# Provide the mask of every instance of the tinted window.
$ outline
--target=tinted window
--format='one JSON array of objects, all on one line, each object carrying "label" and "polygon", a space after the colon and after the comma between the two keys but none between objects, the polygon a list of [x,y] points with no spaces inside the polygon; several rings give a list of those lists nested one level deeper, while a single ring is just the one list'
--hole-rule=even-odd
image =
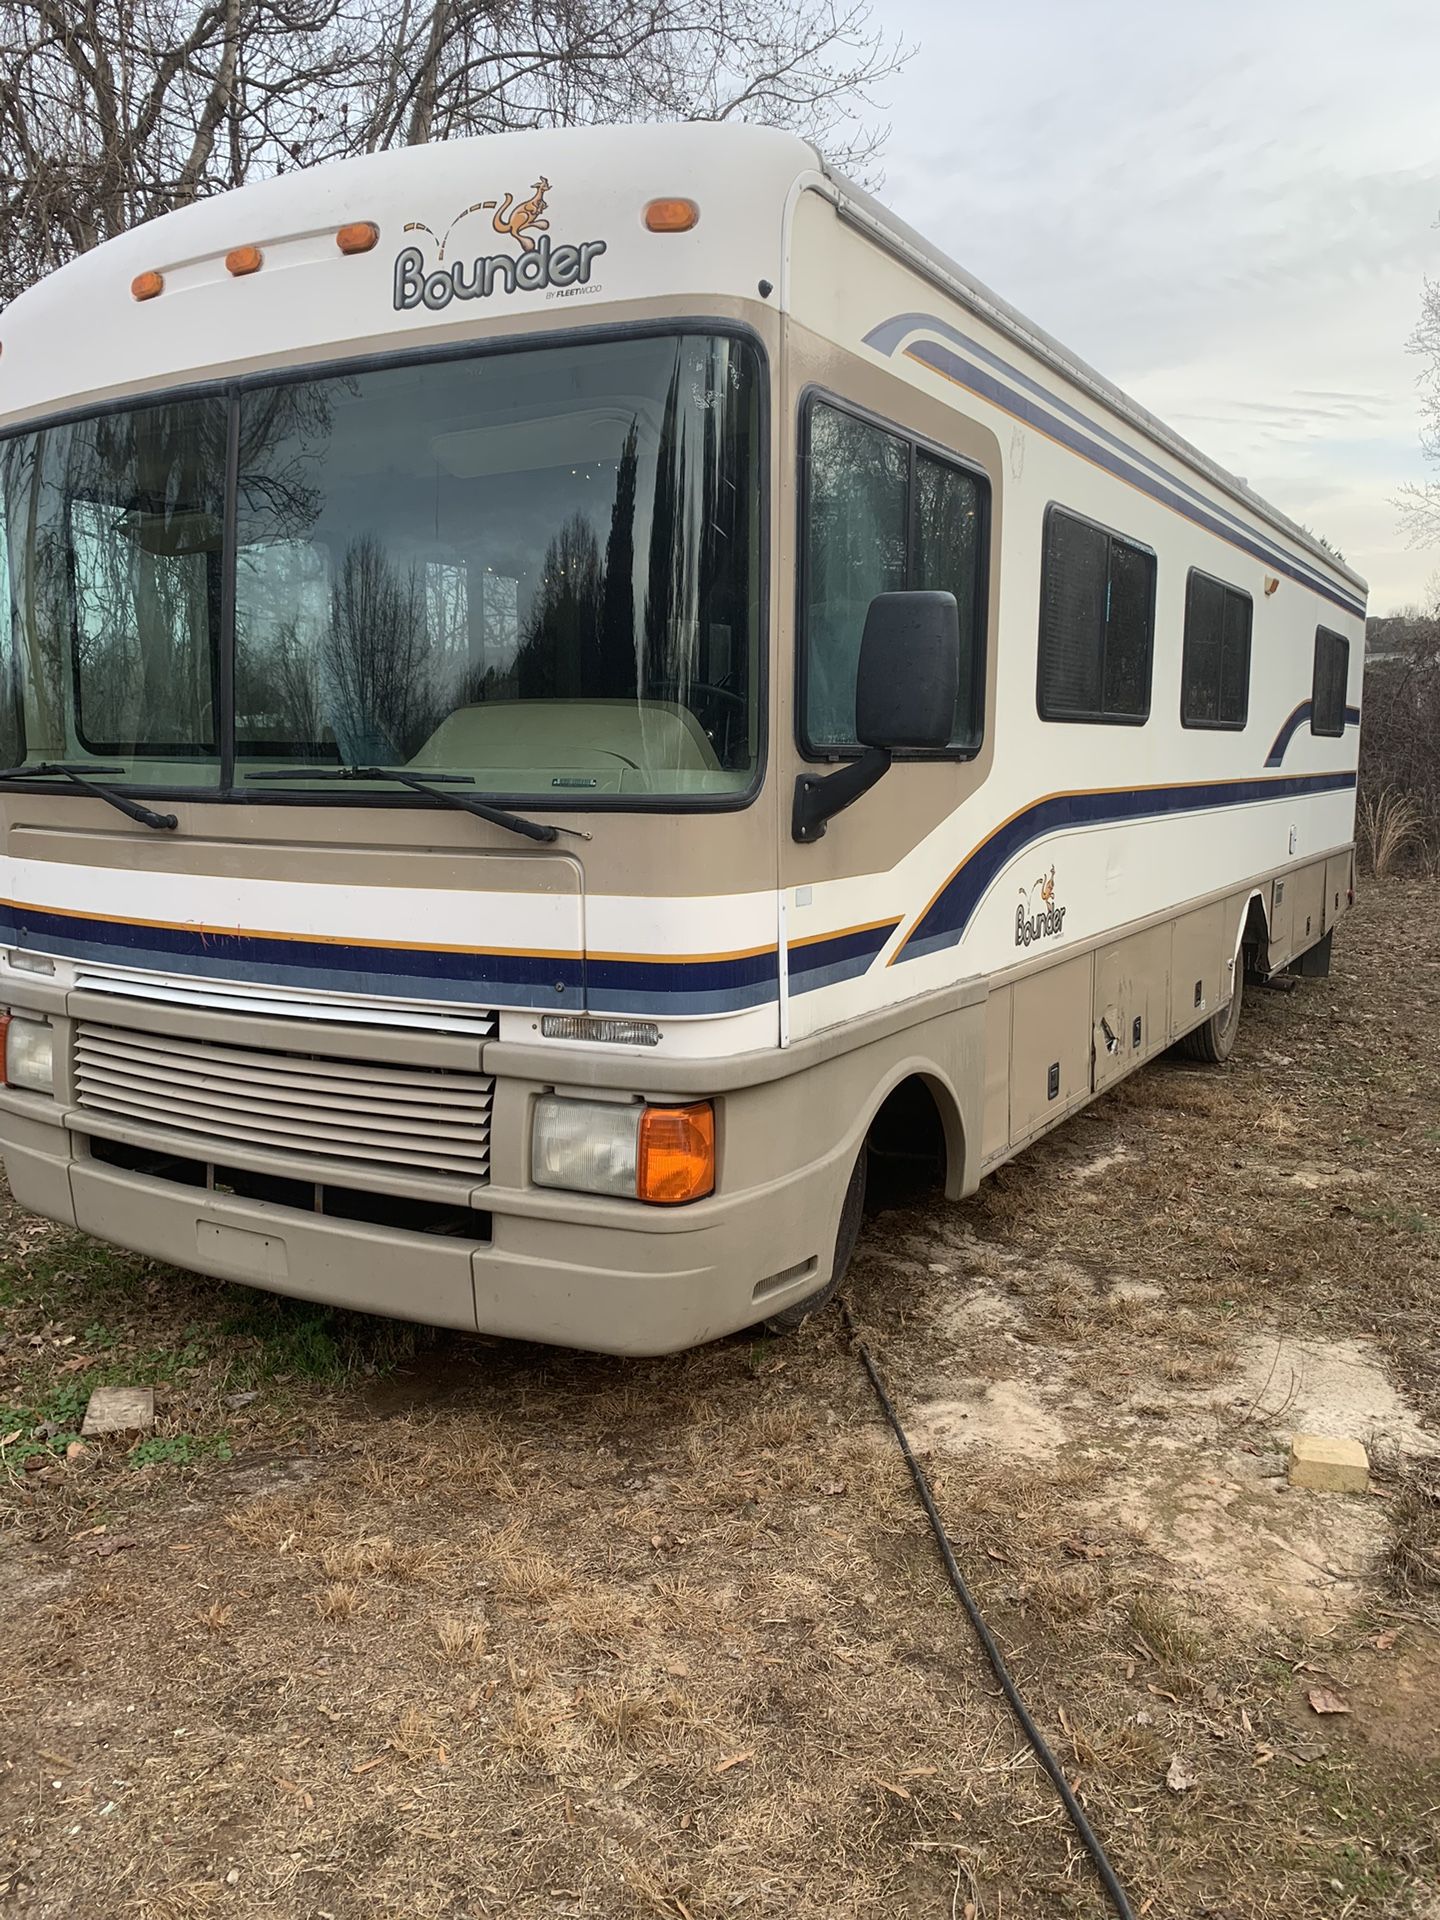
[{"label": "tinted window", "polygon": [[4,493],[0,488],[0,767],[9,767],[23,759],[24,747],[17,702],[18,685],[14,652],[10,580],[6,528]]},{"label": "tinted window", "polygon": [[1311,732],[1316,735],[1338,737],[1344,733],[1349,653],[1349,642],[1343,637],[1322,627],[1316,631],[1312,693]]},{"label": "tinted window", "polygon": [[4,492],[15,650],[22,672],[27,745],[32,758],[61,758],[85,751],[122,763],[118,771],[189,785],[216,784],[219,773],[217,709],[226,405],[218,398],[127,409],[15,436],[0,447],[0,489]]},{"label": "tinted window", "polygon": [[1241,729],[1247,724],[1252,615],[1250,596],[1194,569],[1188,578],[1183,646],[1181,719],[1185,727]]},{"label": "tinted window", "polygon": [[957,600],[961,638],[961,680],[951,746],[962,751],[978,744],[983,726],[982,563],[984,518],[988,495],[984,478],[915,446],[910,440],[816,400],[808,411],[804,495],[805,520],[802,737],[806,748],[819,752],[855,749],[855,680],[866,613],[876,594],[910,589],[948,590]]},{"label": "tinted window", "polygon": [[1047,514],[1042,569],[1037,702],[1045,719],[1138,724],[1149,715],[1156,562],[1151,551],[1052,505]]},{"label": "tinted window", "polygon": [[687,336],[547,347],[469,360],[391,368],[243,394],[240,417],[235,696],[238,775],[283,773],[288,763],[383,764],[471,779],[478,789],[520,795],[735,794],[751,784],[758,758],[759,368],[753,348],[728,338]]}]

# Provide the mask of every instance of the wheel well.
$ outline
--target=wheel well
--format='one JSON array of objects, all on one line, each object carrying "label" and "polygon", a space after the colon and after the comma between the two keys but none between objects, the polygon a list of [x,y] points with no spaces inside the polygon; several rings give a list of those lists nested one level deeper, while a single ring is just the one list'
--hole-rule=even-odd
[{"label": "wheel well", "polygon": [[1248,970],[1268,971],[1268,923],[1262,897],[1257,893],[1251,897],[1241,935],[1241,946]]},{"label": "wheel well", "polygon": [[869,1154],[870,1203],[885,1206],[898,1204],[930,1188],[946,1186],[952,1150],[950,1132],[958,1128],[958,1115],[948,1130],[941,1103],[948,1109],[951,1102],[921,1074],[910,1074],[889,1091],[872,1119],[866,1142]]}]

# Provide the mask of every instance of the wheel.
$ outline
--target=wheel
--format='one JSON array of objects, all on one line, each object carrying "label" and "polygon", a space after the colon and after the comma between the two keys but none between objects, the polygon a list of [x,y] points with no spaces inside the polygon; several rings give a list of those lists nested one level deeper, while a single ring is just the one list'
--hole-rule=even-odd
[{"label": "wheel", "polygon": [[1237,965],[1231,999],[1226,1006],[1182,1039],[1179,1045],[1190,1057],[1207,1063],[1218,1064],[1227,1061],[1233,1052],[1240,1022],[1243,996],[1243,970]]},{"label": "wheel", "polygon": [[843,1281],[857,1242],[863,1217],[866,1187],[867,1150],[862,1144],[842,1202],[833,1263],[829,1279],[816,1292],[766,1318],[763,1324],[769,1331],[780,1333],[793,1331],[832,1300]]}]

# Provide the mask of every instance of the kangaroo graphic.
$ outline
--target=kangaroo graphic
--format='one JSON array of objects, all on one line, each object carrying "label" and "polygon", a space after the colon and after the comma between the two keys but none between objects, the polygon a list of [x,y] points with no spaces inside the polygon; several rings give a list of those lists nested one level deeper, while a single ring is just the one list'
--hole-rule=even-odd
[{"label": "kangaroo graphic", "polygon": [[535,182],[532,197],[518,203],[513,203],[513,197],[508,191],[493,218],[494,231],[512,237],[526,252],[535,250],[536,242],[530,235],[529,229],[548,231],[548,221],[542,217],[547,207],[545,196],[550,186],[549,180],[542,176]]},{"label": "kangaroo graphic", "polygon": [[1052,864],[1048,877],[1043,878],[1040,885],[1040,898],[1049,906],[1053,901],[1055,886],[1055,869]]}]

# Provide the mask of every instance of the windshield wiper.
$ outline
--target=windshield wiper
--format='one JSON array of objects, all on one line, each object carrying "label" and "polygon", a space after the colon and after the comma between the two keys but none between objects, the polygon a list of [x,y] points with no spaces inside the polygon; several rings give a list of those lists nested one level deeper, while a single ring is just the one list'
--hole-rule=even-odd
[{"label": "windshield wiper", "polygon": [[390,780],[460,810],[468,811],[488,822],[537,841],[554,842],[562,832],[588,841],[593,837],[583,830],[528,820],[522,816],[471,796],[447,791],[448,786],[473,783],[470,775],[437,774],[424,781],[398,768],[355,766],[313,766],[262,770],[245,774],[247,780],[329,779],[334,780]]},{"label": "windshield wiper", "polygon": [[175,830],[178,825],[178,817],[170,813],[159,813],[111,788],[100,784],[86,776],[90,773],[125,773],[124,767],[92,767],[87,764],[83,771],[65,763],[41,762],[27,766],[21,766],[0,770],[0,782],[16,783],[39,777],[55,776],[65,780],[75,787],[99,798],[130,818],[155,830]]}]

